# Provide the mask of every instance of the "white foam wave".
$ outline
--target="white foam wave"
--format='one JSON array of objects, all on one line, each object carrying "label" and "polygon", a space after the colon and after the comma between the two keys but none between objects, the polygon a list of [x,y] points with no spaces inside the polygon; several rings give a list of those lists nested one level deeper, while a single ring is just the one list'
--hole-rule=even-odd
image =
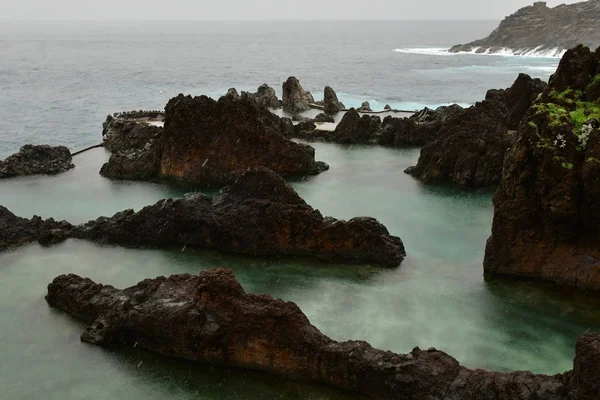
[{"label": "white foam wave", "polygon": [[523,57],[540,58],[560,58],[565,54],[566,50],[560,48],[546,49],[539,46],[533,49],[523,49],[513,50],[508,48],[504,48],[493,52],[489,49],[483,52],[479,52],[479,47],[472,48],[471,51],[467,51],[455,53],[451,53],[448,48],[431,47],[427,48],[422,47],[416,48],[398,48],[393,50],[394,52],[412,54],[442,56],[472,55],[483,56]]}]

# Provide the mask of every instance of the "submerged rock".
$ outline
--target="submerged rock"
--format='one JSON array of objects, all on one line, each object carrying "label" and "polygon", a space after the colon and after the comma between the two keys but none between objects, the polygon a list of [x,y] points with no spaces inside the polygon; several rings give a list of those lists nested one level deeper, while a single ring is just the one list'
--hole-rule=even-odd
[{"label": "submerged rock", "polygon": [[217,196],[210,198],[198,193],[181,199],[163,200],[136,213],[130,210],[119,213],[111,218],[101,218],[76,228],[72,236],[100,242],[130,246],[152,247],[181,246],[212,249],[255,256],[308,256],[326,260],[340,260],[350,262],[371,262],[393,267],[399,265],[405,256],[403,244],[399,238],[390,235],[385,227],[372,218],[356,218],[346,222],[324,217],[301,199],[298,195],[280,176],[264,167],[247,171],[231,186],[225,189]]},{"label": "submerged rock", "polygon": [[336,92],[329,86],[324,87],[324,99],[323,104],[324,108],[324,112],[328,114],[335,114],[346,108],[338,99]]},{"label": "submerged rock", "polygon": [[[509,129],[518,126],[526,111],[547,85],[538,79],[533,79],[521,73],[510,89],[488,91],[485,100],[463,111],[458,109],[435,128],[439,132],[434,140],[428,142],[422,149],[417,166],[408,168],[405,172],[422,181],[449,184],[472,188],[496,185],[500,180],[505,153],[515,143],[516,135]],[[434,118],[432,113],[424,110],[416,119],[426,121]]]},{"label": "submerged rock", "polygon": [[0,160],[0,179],[13,177],[35,175],[39,174],[52,175],[65,172],[75,167],[72,161],[72,157],[69,149],[63,146],[59,146],[55,147],[47,145],[29,145],[22,146],[19,152],[7,158],[3,161]]},{"label": "submerged rock", "polygon": [[313,148],[307,145],[295,143],[287,139],[293,135],[294,127],[289,119],[276,116],[245,94],[237,98],[233,96],[224,96],[217,102],[205,96],[195,97],[181,95],[170,100],[166,108],[164,129],[160,129],[152,138],[147,137],[142,147],[134,146],[114,154],[100,172],[105,176],[116,179],[136,179],[141,180],[168,179],[201,186],[221,186],[235,182],[238,171],[264,166],[286,177],[313,175],[328,169],[325,163],[315,161]]},{"label": "submerged rock", "polygon": [[377,116],[361,115],[352,107],[343,117],[333,133],[333,141],[340,143],[356,144],[363,143],[370,143],[372,137],[379,127],[382,120]]},{"label": "submerged rock", "polygon": [[284,110],[293,113],[304,111],[310,109],[310,104],[314,103],[314,99],[310,92],[304,90],[300,84],[299,80],[294,77],[290,77],[283,83],[282,90],[282,103]]},{"label": "submerged rock", "polygon": [[281,103],[277,97],[275,90],[268,85],[264,84],[258,87],[257,92],[253,93],[246,92],[242,92],[242,95],[246,95],[255,101],[256,101],[259,106],[270,108],[277,108],[281,107]]},{"label": "submerged rock", "polygon": [[320,113],[314,118],[314,122],[325,123],[335,123],[335,121],[334,117],[331,116],[324,113]]},{"label": "submerged rock", "polygon": [[546,2],[539,1],[529,6],[520,9],[515,13],[505,18],[495,30],[486,38],[463,45],[457,45],[451,48],[449,52],[460,52],[493,53],[511,51],[516,54],[539,53],[544,52],[557,53],[581,44],[584,44],[595,47],[600,45],[600,30],[597,23],[600,19],[600,0],[590,0],[571,4],[563,4],[553,8],[547,7]]},{"label": "submerged rock", "polygon": [[75,275],[60,275],[49,284],[46,300],[50,306],[63,311],[89,325],[81,336],[81,341],[106,347],[138,347],[173,358],[262,371],[291,379],[324,383],[341,389],[359,393],[378,400],[470,399],[509,400],[597,400],[600,365],[600,334],[584,334],[577,343],[574,370],[555,376],[535,375],[530,372],[498,373],[467,369],[447,354],[432,348],[425,351],[415,348],[408,354],[397,354],[372,348],[368,343],[356,341],[338,342],[326,336],[313,326],[296,304],[275,299],[267,295],[247,294],[230,270],[214,269],[195,275],[185,274],[146,280],[124,290],[102,285]]},{"label": "submerged rock", "polygon": [[43,220],[39,215],[29,219],[18,217],[4,207],[0,205],[0,251],[32,242],[38,241],[43,244],[49,244],[61,241],[71,232],[72,225],[65,221],[57,222],[53,219]]},{"label": "submerged rock", "polygon": [[600,106],[594,96],[594,88],[600,85],[600,60],[597,54],[580,45],[565,54],[545,91],[529,110],[519,129],[517,142],[507,154],[499,187],[494,198],[494,218],[491,236],[487,244],[484,264],[485,276],[489,279],[499,276],[514,276],[547,280],[558,284],[592,290],[600,290],[600,159]]}]

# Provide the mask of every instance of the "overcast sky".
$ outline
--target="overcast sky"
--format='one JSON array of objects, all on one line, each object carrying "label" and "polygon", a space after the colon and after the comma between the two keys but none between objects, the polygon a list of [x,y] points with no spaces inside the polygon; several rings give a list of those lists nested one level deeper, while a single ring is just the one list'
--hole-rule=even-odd
[{"label": "overcast sky", "polygon": [[[500,19],[523,6],[532,4],[534,0],[346,0],[0,0],[0,19],[21,20],[253,20],[308,19],[434,19],[442,18],[461,19]],[[578,0],[557,1],[548,1],[549,6],[565,3],[574,3]]]}]

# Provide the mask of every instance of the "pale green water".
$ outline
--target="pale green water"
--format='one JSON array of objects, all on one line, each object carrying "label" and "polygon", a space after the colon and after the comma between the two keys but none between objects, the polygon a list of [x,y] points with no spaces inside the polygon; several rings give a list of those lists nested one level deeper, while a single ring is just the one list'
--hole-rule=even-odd
[{"label": "pale green water", "polygon": [[[571,368],[575,340],[581,332],[600,329],[599,302],[583,293],[569,296],[558,293],[551,286],[509,282],[485,284],[482,277],[482,257],[492,218],[491,192],[487,191],[474,193],[423,186],[401,172],[418,158],[418,149],[408,150],[315,144],[318,159],[330,163],[331,170],[310,180],[293,184],[306,201],[327,215],[342,218],[364,215],[374,216],[403,239],[409,255],[400,269],[384,270],[368,266],[329,265],[303,260],[271,261],[219,255],[211,252],[147,251],[104,247],[73,240],[47,250],[36,245],[0,254],[0,385],[5,399],[269,399],[343,399],[351,396],[325,388],[284,382],[260,374],[186,364],[138,351],[109,351],[79,343],[82,325],[48,308],[44,298],[47,284],[58,274],[72,272],[123,288],[145,278],[184,272],[196,273],[210,267],[230,267],[249,292],[264,292],[298,303],[314,325],[337,340],[358,339],[369,341],[374,347],[408,353],[414,346],[442,348],[467,366],[499,370],[529,369],[539,373],[557,373]],[[0,186],[0,203],[20,216],[43,215],[81,222],[128,208],[137,209],[165,197],[182,194],[182,190],[144,183],[116,183],[101,178],[97,172],[107,156],[101,149],[76,157],[76,170],[54,177],[41,177],[4,181]]]}]

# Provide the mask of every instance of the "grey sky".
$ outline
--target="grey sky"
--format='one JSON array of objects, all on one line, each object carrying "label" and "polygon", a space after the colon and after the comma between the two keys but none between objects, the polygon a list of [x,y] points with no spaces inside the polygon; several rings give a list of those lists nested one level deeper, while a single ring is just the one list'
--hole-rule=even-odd
[{"label": "grey sky", "polygon": [[[25,20],[259,20],[292,19],[430,19],[442,18],[463,19],[500,19],[523,6],[531,4],[534,0],[348,0],[0,0],[0,19]],[[563,1],[550,0],[547,5],[552,6],[563,3],[574,3],[578,0]]]}]

